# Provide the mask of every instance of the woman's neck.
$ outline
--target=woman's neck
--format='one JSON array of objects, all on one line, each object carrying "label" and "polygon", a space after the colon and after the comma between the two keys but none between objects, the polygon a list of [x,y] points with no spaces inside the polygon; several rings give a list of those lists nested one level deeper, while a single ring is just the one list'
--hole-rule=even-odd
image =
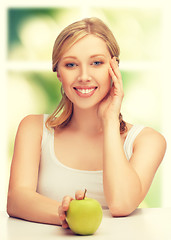
[{"label": "woman's neck", "polygon": [[76,130],[81,131],[88,134],[98,134],[102,132],[102,128],[101,121],[97,114],[97,110],[96,108],[88,109],[81,109],[74,107],[73,115],[70,123],[70,127],[71,127]]}]

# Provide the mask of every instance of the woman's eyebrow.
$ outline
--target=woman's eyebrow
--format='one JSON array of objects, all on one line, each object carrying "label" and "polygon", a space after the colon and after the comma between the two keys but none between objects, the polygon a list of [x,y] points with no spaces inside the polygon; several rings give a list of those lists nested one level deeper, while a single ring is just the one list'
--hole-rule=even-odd
[{"label": "woman's eyebrow", "polygon": [[62,58],[65,59],[70,58],[77,59],[77,57],[73,56],[67,56]]},{"label": "woman's eyebrow", "polygon": [[99,57],[107,57],[103,54],[95,54],[90,57],[90,58]]},{"label": "woman's eyebrow", "polygon": [[[90,58],[99,57],[107,57],[103,54],[94,54],[90,56]],[[77,57],[75,56],[66,56],[62,58],[64,60],[69,58],[70,59],[77,59]]]}]

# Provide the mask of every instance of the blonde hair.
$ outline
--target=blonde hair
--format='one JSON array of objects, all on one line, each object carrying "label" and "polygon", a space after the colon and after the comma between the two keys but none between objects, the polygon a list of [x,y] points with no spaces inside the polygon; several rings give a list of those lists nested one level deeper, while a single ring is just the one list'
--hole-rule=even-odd
[{"label": "blonde hair", "polygon": [[[115,56],[119,65],[119,59],[120,49],[118,44],[113,34],[109,28],[99,19],[94,17],[92,18],[86,18],[82,20],[73,23],[66,27],[58,36],[54,44],[52,58],[53,71],[56,72],[58,69],[58,63],[64,53],[70,48],[79,40],[87,35],[92,34],[104,40],[108,48],[111,57]],[[59,127],[60,128],[65,127],[70,121],[72,117],[73,111],[73,105],[64,92],[61,87],[62,98],[57,108],[48,118],[46,122],[46,127],[49,128]],[[119,116],[120,124],[120,132],[123,133],[126,129],[126,123],[123,121],[121,113]]]}]

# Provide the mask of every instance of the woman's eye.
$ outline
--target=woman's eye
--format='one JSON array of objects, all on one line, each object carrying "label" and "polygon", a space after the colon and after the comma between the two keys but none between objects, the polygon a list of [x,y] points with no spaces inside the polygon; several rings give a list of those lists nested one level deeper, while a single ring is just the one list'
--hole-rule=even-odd
[{"label": "woman's eye", "polygon": [[76,64],[74,63],[68,63],[64,65],[67,66],[65,67],[72,68],[76,66]]},{"label": "woman's eye", "polygon": [[101,61],[94,61],[92,65],[98,66],[99,65],[103,64],[103,62]]}]

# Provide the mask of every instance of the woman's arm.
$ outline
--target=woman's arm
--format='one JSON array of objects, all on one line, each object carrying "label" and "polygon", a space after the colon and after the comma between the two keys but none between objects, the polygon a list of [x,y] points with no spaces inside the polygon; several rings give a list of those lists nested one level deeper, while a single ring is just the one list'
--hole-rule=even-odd
[{"label": "woman's arm", "polygon": [[61,225],[61,220],[59,219],[58,210],[60,203],[56,201],[41,195],[36,192],[37,185],[39,164],[41,151],[42,130],[43,124],[43,116],[30,115],[23,119],[20,124],[17,132],[14,149],[14,153],[12,161],[10,179],[8,195],[7,207],[7,211],[10,216],[17,217],[31,221],[53,224]]},{"label": "woman's arm", "polygon": [[149,128],[145,128],[137,137],[134,143],[133,150],[133,154],[130,161],[127,160],[124,151],[120,133],[119,115],[124,94],[121,74],[115,58],[110,61],[109,73],[113,81],[113,85],[108,96],[100,103],[98,113],[102,121],[104,136],[104,148],[103,171],[103,183],[105,196],[110,210],[113,216],[124,216],[128,215],[133,211],[134,211],[144,198],[148,191],[156,171],[162,160],[166,149],[166,143],[164,137],[157,132]]},{"label": "woman's arm", "polygon": [[103,175],[104,191],[107,202],[110,210],[113,216],[124,216],[128,215],[137,208],[142,201],[146,195],[148,191],[158,167],[162,161],[165,151],[166,147],[166,143],[164,137],[157,132],[149,128],[145,128],[137,137],[134,143],[133,154],[130,161],[127,160],[123,149],[123,145],[121,141],[120,133],[119,128],[116,128],[113,123],[109,123],[105,125],[104,132],[104,150]]}]

